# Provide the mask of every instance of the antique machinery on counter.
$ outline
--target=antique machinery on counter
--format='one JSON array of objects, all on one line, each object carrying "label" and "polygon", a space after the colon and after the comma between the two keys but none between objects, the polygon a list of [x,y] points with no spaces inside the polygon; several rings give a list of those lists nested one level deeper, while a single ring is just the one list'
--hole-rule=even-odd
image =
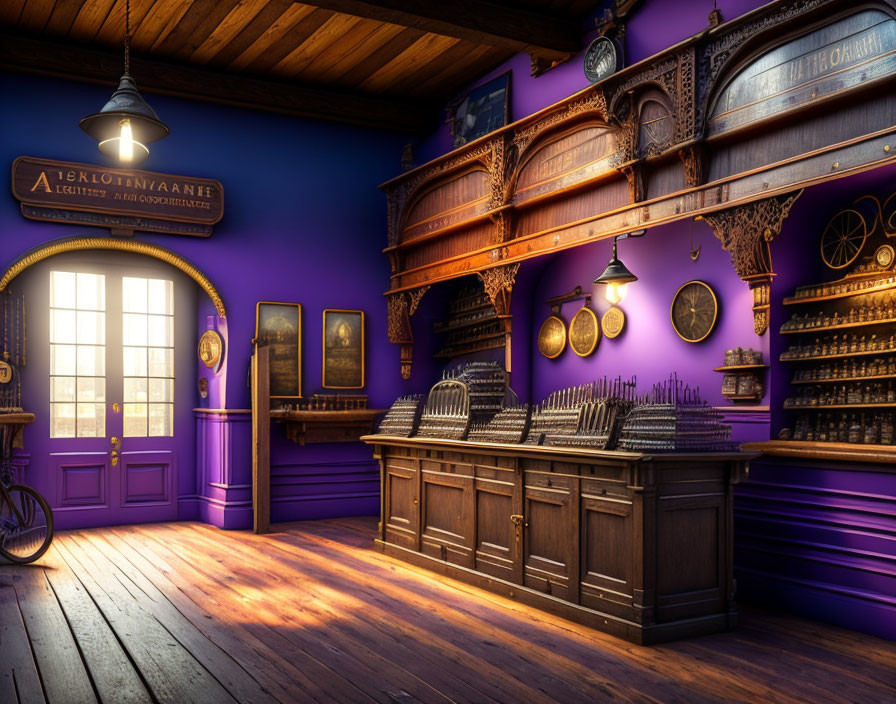
[{"label": "antique machinery on counter", "polygon": [[443,379],[433,386],[426,401],[419,426],[418,436],[452,439],[466,439],[472,424],[485,424],[507,405],[514,405],[519,401],[508,386],[507,373],[495,362],[469,362],[443,374]]}]

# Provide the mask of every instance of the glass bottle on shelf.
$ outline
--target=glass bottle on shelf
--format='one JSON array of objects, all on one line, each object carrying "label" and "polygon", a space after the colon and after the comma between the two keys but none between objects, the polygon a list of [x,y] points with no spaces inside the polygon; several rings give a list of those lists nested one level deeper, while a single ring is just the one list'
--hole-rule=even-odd
[{"label": "glass bottle on shelf", "polygon": [[855,414],[851,416],[848,432],[848,437],[847,441],[850,443],[859,443],[862,438],[862,429]]}]

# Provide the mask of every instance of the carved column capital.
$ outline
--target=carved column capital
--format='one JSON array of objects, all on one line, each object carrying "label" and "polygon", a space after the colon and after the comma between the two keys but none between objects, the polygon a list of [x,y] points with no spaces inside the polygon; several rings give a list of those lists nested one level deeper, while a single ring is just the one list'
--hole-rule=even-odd
[{"label": "carved column capital", "polygon": [[499,315],[510,315],[510,299],[520,264],[514,263],[485,270],[478,273],[483,282],[485,291]]},{"label": "carved column capital", "polygon": [[769,248],[769,243],[780,233],[783,221],[787,216],[791,207],[802,191],[773,197],[720,211],[703,216],[726,251],[730,252],[732,261],[739,277],[748,283],[753,292],[754,330],[759,336],[767,330],[771,280],[774,275]]}]

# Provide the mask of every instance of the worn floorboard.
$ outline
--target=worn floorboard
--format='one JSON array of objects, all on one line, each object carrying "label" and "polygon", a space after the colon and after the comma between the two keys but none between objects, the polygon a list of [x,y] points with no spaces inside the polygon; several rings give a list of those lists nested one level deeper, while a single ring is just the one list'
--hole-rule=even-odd
[{"label": "worn floorboard", "polygon": [[896,643],[771,611],[743,607],[740,627],[733,632],[652,647],[640,647],[381,555],[371,547],[376,520],[360,518],[278,525],[270,535],[222,531],[197,523],[156,524],[63,532],[37,566],[0,565],[0,702],[102,703],[201,702],[403,704],[590,702],[680,704],[721,702],[809,704],[896,704]]}]

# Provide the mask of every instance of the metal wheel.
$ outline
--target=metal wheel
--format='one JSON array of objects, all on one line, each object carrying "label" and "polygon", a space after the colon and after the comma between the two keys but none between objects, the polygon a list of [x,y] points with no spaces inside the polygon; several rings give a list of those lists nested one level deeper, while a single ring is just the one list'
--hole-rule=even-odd
[{"label": "metal wheel", "polygon": [[21,564],[32,562],[45,553],[53,539],[53,518],[52,511],[43,497],[32,488],[22,485],[12,485],[7,488],[5,496],[0,497],[0,555],[10,561]]},{"label": "metal wheel", "polygon": [[830,269],[841,269],[847,267],[857,259],[868,236],[868,229],[864,217],[857,210],[847,209],[834,215],[827,225],[821,237],[821,255],[824,262]]}]

